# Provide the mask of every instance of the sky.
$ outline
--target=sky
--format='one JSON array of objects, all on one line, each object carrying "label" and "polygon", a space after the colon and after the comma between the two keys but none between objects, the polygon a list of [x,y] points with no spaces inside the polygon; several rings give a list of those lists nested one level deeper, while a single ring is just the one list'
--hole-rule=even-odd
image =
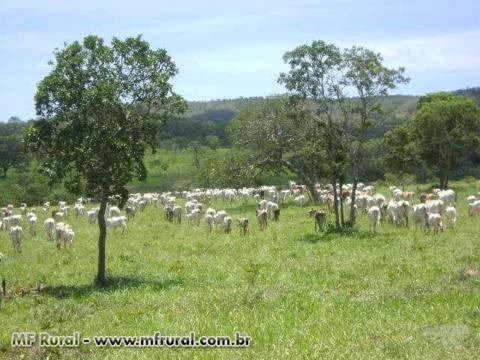
[{"label": "sky", "polygon": [[405,66],[405,75],[411,79],[409,84],[396,87],[390,94],[421,95],[438,91],[448,91],[480,86],[480,1],[476,0],[270,0],[201,1],[187,0],[117,0],[113,1],[97,0],[0,0],[0,122],[15,116],[25,121],[36,117],[34,99],[38,84],[52,69],[47,63],[54,59],[54,50],[74,41],[82,41],[86,35],[99,35],[108,44],[113,36],[122,39],[141,34],[151,47],[165,49],[180,70],[173,80],[174,91],[190,101],[195,101],[273,95],[286,93],[285,88],[276,82],[280,73],[289,69],[282,59],[284,53],[304,44],[319,40],[344,48],[361,46],[382,54],[385,65],[389,67]]}]

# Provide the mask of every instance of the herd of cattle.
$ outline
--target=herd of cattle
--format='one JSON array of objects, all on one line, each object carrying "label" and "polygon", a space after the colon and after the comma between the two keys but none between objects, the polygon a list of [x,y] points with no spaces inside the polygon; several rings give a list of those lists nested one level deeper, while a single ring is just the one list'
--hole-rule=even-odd
[{"label": "herd of cattle", "polygon": [[[269,221],[279,221],[281,207],[290,202],[301,208],[311,196],[305,186],[290,182],[287,189],[279,190],[273,186],[264,186],[257,188],[227,189],[196,189],[191,191],[135,194],[131,194],[123,210],[115,205],[115,197],[112,197],[105,214],[107,227],[112,229],[121,228],[123,233],[128,231],[127,223],[148,206],[162,207],[166,221],[181,224],[183,219],[189,224],[199,226],[202,222],[209,233],[219,228],[226,233],[230,233],[235,222],[243,236],[250,233],[250,222],[248,217],[241,217],[234,220],[225,210],[212,208],[213,203],[240,201],[256,201],[256,217],[260,230],[266,229]],[[434,235],[443,230],[444,226],[454,228],[456,220],[457,194],[452,190],[435,189],[430,193],[420,194],[417,201],[414,192],[404,192],[398,188],[392,186],[388,197],[376,192],[374,187],[358,184],[355,207],[358,215],[366,214],[372,231],[376,232],[382,220],[397,226],[408,226],[411,215],[416,229],[418,227],[426,231],[433,230]],[[15,252],[20,252],[23,235],[24,216],[31,236],[37,236],[37,225],[40,214],[47,218],[42,222],[47,239],[53,242],[57,248],[74,246],[75,233],[71,225],[66,222],[70,216],[86,217],[89,224],[95,223],[98,217],[99,208],[90,204],[89,199],[79,198],[73,206],[73,215],[70,207],[62,200],[53,208],[49,202],[44,203],[37,212],[35,208],[28,209],[26,204],[22,204],[16,209],[12,204],[1,209],[1,218],[0,229],[8,232]],[[320,199],[318,208],[312,208],[307,212],[314,220],[315,230],[326,230],[327,220],[333,210],[333,195],[331,187],[318,185],[317,190]],[[470,195],[465,200],[470,216],[480,211],[480,201],[476,195]],[[351,186],[345,185],[337,195],[348,209],[351,199]],[[0,263],[4,257],[0,252]]]}]

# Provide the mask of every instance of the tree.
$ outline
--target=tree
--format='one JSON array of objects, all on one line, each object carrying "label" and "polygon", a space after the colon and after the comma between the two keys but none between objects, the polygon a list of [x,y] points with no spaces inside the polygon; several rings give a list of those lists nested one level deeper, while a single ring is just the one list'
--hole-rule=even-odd
[{"label": "tree", "polygon": [[190,142],[189,146],[192,151],[192,155],[193,165],[197,166],[197,168],[200,164],[200,159],[203,152],[203,148],[200,142],[196,140]]},{"label": "tree", "polygon": [[400,176],[408,174],[415,174],[417,168],[421,167],[423,161],[420,154],[420,150],[415,142],[413,141],[415,137],[412,131],[412,127],[407,124],[403,124],[392,129],[384,134],[382,141],[384,149],[385,150],[381,160],[385,170],[393,174]]},{"label": "tree", "polygon": [[215,151],[216,150],[217,150],[220,145],[220,140],[218,136],[214,135],[208,135],[206,138],[206,143],[209,148]]},{"label": "tree", "polygon": [[254,186],[258,185],[259,179],[259,172],[251,158],[252,154],[248,149],[243,150],[235,148],[230,148],[225,151],[220,152],[212,151],[207,154],[206,158],[198,168],[196,174],[197,179],[201,186],[212,188],[241,188],[247,186]]},{"label": "tree", "polygon": [[[381,111],[377,98],[387,94],[387,90],[394,88],[397,83],[409,81],[403,76],[404,68],[390,69],[383,67],[381,55],[364,48],[353,47],[342,51],[334,45],[315,40],[311,45],[302,45],[285,54],[283,60],[291,66],[289,73],[281,73],[278,81],[286,86],[295,101],[305,103],[314,115],[319,136],[316,141],[317,152],[322,154],[322,147],[327,156],[324,160],[327,170],[327,175],[333,187],[334,205],[337,230],[344,226],[342,202],[337,198],[337,183],[341,190],[350,168],[355,190],[363,157],[363,147],[366,140],[366,130],[371,126],[374,119]],[[352,191],[350,219],[349,224],[353,226],[355,219],[355,191]],[[313,101],[315,106],[308,105],[309,100]],[[322,171],[326,168],[322,165]]]},{"label": "tree", "polygon": [[28,156],[24,151],[20,136],[18,135],[10,135],[6,136],[0,136],[0,166],[3,171],[3,177],[7,177],[7,172],[10,168],[15,167],[20,167],[25,165],[28,161]]},{"label": "tree", "polygon": [[144,180],[148,174],[142,158],[148,148],[155,150],[157,124],[173,113],[182,113],[185,109],[185,102],[182,97],[173,92],[170,81],[178,71],[176,65],[164,49],[155,50],[139,36],[121,40],[113,37],[110,46],[105,45],[102,38],[89,34],[81,43],[76,41],[54,51],[55,61],[50,62],[54,69],[39,83],[35,98],[36,114],[42,117],[31,126],[25,136],[26,148],[41,161],[43,171],[53,181],[62,181],[71,192],[80,191],[83,183],[89,193],[98,197],[100,204],[98,219],[99,228],[97,285],[104,285],[106,280],[105,265],[106,226],[105,211],[109,197],[116,194],[121,195],[121,206],[129,195],[124,185],[134,179]]},{"label": "tree", "polygon": [[388,90],[395,88],[397,84],[408,83],[409,79],[404,76],[405,69],[401,67],[397,69],[389,69],[382,65],[383,58],[380,54],[364,48],[352,46],[354,47],[344,50],[343,57],[345,64],[344,84],[346,85],[348,91],[352,91],[357,101],[346,103],[346,109],[342,104],[342,110],[353,116],[353,126],[350,125],[353,131],[350,143],[350,162],[352,177],[352,183],[350,215],[349,225],[354,226],[356,210],[355,208],[356,192],[361,170],[364,166],[363,161],[365,157],[365,143],[367,139],[367,129],[371,127],[377,117],[383,113],[379,98],[388,94]]},{"label": "tree", "polygon": [[479,135],[480,123],[480,110],[472,98],[464,96],[459,96],[444,92],[440,92],[427,95],[420,98],[417,107],[417,112],[409,119],[408,124],[411,130],[410,145],[414,147],[420,156],[428,166],[437,168],[440,181],[440,188],[446,189],[453,170],[458,167],[462,158],[468,154],[472,147],[478,149],[480,145]]},{"label": "tree", "polygon": [[252,155],[249,161],[262,171],[281,172],[285,170],[289,170],[303,180],[310,190],[314,200],[318,200],[315,184],[317,179],[315,170],[321,165],[315,163],[319,158],[312,147],[309,138],[313,130],[311,118],[305,113],[296,108],[295,104],[291,104],[287,98],[274,98],[260,100],[251,104],[236,115],[227,129],[233,144],[240,149],[249,149]]}]

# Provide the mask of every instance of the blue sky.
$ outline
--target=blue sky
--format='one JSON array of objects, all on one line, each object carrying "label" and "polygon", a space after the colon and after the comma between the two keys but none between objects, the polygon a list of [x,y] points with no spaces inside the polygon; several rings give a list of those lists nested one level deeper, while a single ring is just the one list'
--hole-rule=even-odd
[{"label": "blue sky", "polygon": [[205,100],[270,95],[284,93],[285,89],[277,83],[278,73],[288,70],[282,59],[283,53],[318,39],[341,47],[362,46],[381,53],[387,66],[393,67],[404,66],[411,83],[393,90],[393,94],[423,95],[430,92],[480,86],[480,1],[470,0],[447,1],[443,0],[357,0],[267,0],[203,1],[171,0],[167,1],[129,0],[104,1],[100,0],[2,0],[0,6],[0,121],[7,121],[12,115],[27,120],[35,117],[33,97],[38,83],[49,71],[48,61],[53,59],[53,50],[90,34],[99,35],[108,42],[114,36],[121,38],[142,34],[152,47],[166,49],[180,70],[173,82],[175,91],[188,100]]}]

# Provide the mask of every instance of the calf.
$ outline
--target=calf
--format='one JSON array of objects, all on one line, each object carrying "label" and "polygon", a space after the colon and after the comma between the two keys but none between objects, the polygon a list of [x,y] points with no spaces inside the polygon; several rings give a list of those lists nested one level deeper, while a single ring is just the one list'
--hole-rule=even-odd
[{"label": "calf", "polygon": [[267,210],[257,210],[256,215],[257,213],[257,218],[259,222],[260,226],[260,230],[262,230],[266,229],[267,225],[267,221],[268,217]]},{"label": "calf", "polygon": [[248,218],[242,217],[237,220],[240,228],[240,232],[242,235],[246,235],[249,234],[249,222]]},{"label": "calf", "polygon": [[317,210],[312,208],[308,213],[311,217],[313,217],[315,221],[314,220],[315,231],[317,231],[317,227],[318,227],[318,231],[322,230],[322,231],[326,229],[327,221],[327,215],[325,211],[323,210]]},{"label": "calf", "polygon": [[224,218],[223,222],[224,232],[227,233],[231,233],[231,230],[232,218],[228,216]]}]

